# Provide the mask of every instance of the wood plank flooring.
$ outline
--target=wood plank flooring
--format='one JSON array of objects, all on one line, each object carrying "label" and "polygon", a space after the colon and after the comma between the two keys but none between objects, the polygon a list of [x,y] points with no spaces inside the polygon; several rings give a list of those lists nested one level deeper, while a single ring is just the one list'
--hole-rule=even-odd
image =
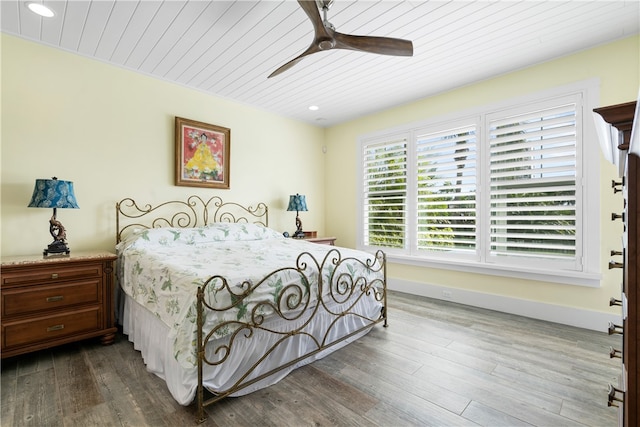
[{"label": "wood plank flooring", "polygon": [[[608,359],[609,346],[620,347],[620,338],[601,333],[435,300],[398,293],[389,293],[389,328],[378,326],[366,336],[325,358],[295,371],[276,385],[243,397],[227,399],[207,409],[209,416],[205,426],[426,426],[616,426],[617,410],[606,405],[607,383],[618,384],[619,359]],[[104,346],[94,339],[2,361],[0,421],[2,426],[178,426],[195,425],[195,407],[177,405],[160,379],[146,372],[142,359],[125,337],[119,334],[114,345]]]}]

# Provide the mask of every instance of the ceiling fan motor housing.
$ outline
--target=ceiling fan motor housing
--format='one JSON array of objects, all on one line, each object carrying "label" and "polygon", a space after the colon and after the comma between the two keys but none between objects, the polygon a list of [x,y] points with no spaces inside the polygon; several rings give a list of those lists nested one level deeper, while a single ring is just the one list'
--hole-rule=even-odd
[{"label": "ceiling fan motor housing", "polygon": [[328,50],[332,49],[335,45],[335,40],[331,39],[322,39],[318,41],[318,46],[320,50]]}]

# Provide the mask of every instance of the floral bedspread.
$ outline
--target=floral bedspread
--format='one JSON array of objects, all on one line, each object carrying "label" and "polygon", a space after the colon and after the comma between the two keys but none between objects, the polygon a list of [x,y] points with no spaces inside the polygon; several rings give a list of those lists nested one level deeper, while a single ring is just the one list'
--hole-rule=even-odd
[{"label": "floral bedspread", "polygon": [[[270,273],[282,267],[295,267],[298,255],[303,252],[310,252],[319,263],[332,247],[283,237],[280,233],[268,228],[252,224],[221,223],[199,228],[184,229],[176,228],[161,228],[139,231],[118,245],[118,272],[121,286],[125,293],[152,312],[170,328],[173,341],[174,357],[185,368],[194,367],[196,363],[195,349],[197,336],[196,291],[206,280],[215,275],[225,277],[230,287],[237,287],[237,294],[241,293],[240,285],[244,282],[257,283]],[[220,323],[230,320],[247,321],[250,315],[252,303],[268,300],[272,301],[285,284],[281,274],[257,287],[243,304],[221,312],[208,312],[205,329],[210,330]],[[231,306],[230,295],[220,290],[220,286],[210,286],[207,300],[215,309]],[[363,252],[340,248],[340,252],[343,256],[373,259],[372,255]],[[308,269],[310,283],[317,282],[317,268],[311,265]],[[284,281],[300,281],[300,274],[284,274]],[[331,271],[330,263],[321,273],[328,276]],[[371,272],[361,265],[364,275],[369,276]]]}]

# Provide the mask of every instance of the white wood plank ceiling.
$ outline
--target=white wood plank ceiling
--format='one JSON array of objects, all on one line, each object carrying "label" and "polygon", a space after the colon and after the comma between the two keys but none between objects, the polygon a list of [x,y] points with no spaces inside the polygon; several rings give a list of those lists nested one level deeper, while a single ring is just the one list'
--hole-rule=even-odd
[{"label": "white wood plank ceiling", "polygon": [[[640,31],[640,2],[636,0],[618,1],[500,1],[390,1],[336,0],[329,13],[329,20],[341,33],[395,37],[413,40],[414,57],[396,57],[342,50],[334,50],[311,55],[283,74],[267,80],[271,72],[306,49],[314,38],[312,25],[296,1],[288,0],[253,1],[103,0],[36,0],[55,10],[54,18],[42,18],[28,11],[25,1],[1,0],[1,31],[105,62],[323,127],[335,125],[354,118],[629,36]],[[309,111],[310,104],[319,106],[319,111]]]}]

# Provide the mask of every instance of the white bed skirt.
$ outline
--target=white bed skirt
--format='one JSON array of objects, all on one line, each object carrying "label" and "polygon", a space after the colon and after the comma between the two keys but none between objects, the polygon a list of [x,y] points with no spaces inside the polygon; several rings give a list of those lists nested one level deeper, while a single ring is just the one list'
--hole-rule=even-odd
[{"label": "white bed skirt", "polygon": [[[193,401],[197,387],[197,367],[187,368],[180,365],[173,356],[173,339],[170,329],[152,313],[122,292],[119,296],[119,322],[123,328],[123,332],[134,345],[135,350],[140,351],[148,371],[163,379],[175,400],[182,405],[188,405]],[[264,354],[264,350],[275,344],[282,337],[256,330],[250,339],[237,339],[229,360],[218,366],[204,365],[204,385],[212,390],[226,390],[233,386],[250,367]],[[298,335],[296,339],[287,339],[274,352],[270,354],[248,378],[254,378],[288,361],[301,356],[316,349],[316,344],[310,339]],[[371,328],[367,329],[335,345],[236,392],[230,396],[244,395],[277,383],[294,369],[322,358],[366,334]],[[344,336],[366,325],[364,320],[354,315],[340,319],[333,328],[327,342],[331,342],[340,336]],[[361,298],[353,311],[372,319],[377,319],[381,309],[381,304],[372,298]],[[316,336],[321,336],[320,330],[325,332],[334,318],[320,309],[313,323],[304,329]],[[288,323],[278,319],[265,322],[265,326],[278,330]],[[207,353],[211,361],[215,357]]]}]

